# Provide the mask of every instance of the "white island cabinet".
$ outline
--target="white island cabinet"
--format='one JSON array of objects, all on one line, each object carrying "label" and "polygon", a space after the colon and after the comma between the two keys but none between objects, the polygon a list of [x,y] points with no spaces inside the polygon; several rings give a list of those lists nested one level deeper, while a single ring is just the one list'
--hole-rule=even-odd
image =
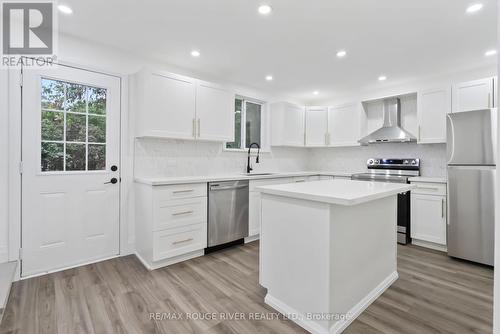
[{"label": "white island cabinet", "polygon": [[340,333],[398,278],[396,259],[397,194],[409,190],[414,186],[407,184],[377,183],[346,180],[332,180],[259,187],[261,194],[260,282],[267,290],[266,303],[311,333]]}]

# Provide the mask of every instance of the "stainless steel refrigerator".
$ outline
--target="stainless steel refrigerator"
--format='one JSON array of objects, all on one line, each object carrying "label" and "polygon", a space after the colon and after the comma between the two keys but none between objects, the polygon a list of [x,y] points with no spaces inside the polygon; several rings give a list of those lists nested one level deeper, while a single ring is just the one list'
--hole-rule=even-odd
[{"label": "stainless steel refrigerator", "polygon": [[493,266],[494,260],[494,237],[496,158],[497,114],[496,109],[486,109],[466,112],[461,112],[449,114],[447,119],[448,191],[448,212],[447,241],[448,255],[455,257]]}]

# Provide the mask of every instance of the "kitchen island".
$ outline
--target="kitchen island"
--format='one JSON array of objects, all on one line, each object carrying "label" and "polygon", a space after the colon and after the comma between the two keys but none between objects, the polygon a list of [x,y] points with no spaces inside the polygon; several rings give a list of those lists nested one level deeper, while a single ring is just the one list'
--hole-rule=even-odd
[{"label": "kitchen island", "polygon": [[396,259],[397,194],[411,189],[413,185],[344,180],[333,180],[259,187],[261,196],[260,284],[267,288],[266,303],[312,333],[340,333],[398,278]]}]

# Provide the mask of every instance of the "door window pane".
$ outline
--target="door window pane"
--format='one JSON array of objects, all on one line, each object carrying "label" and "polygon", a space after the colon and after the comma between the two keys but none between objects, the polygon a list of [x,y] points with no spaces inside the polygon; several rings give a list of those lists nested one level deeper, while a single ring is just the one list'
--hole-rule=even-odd
[{"label": "door window pane", "polygon": [[106,118],[102,116],[98,116],[90,115],[88,117],[88,141],[91,142],[104,143],[106,140]]},{"label": "door window pane", "polygon": [[86,142],[86,115],[75,114],[67,113],[66,116],[66,141],[71,142]]},{"label": "door window pane", "polygon": [[41,78],[41,171],[45,172],[62,171],[71,171],[102,170],[106,169],[106,107],[107,89],[45,78]]},{"label": "door window pane", "polygon": [[63,171],[64,167],[64,144],[62,143],[42,142],[41,149],[41,171]]},{"label": "door window pane", "polygon": [[261,145],[261,106],[262,105],[250,102],[246,102],[246,138],[245,147],[248,148],[251,143],[256,143]]},{"label": "door window pane", "polygon": [[55,141],[64,141],[64,112],[48,111],[42,111],[42,122],[41,126],[42,130],[42,140]]},{"label": "door window pane", "polygon": [[86,144],[78,144],[66,143],[66,171],[82,171],[86,169]]},{"label": "door window pane", "polygon": [[89,152],[88,153],[88,170],[104,170],[105,168],[105,151],[106,147],[105,145],[89,144],[88,147]]}]

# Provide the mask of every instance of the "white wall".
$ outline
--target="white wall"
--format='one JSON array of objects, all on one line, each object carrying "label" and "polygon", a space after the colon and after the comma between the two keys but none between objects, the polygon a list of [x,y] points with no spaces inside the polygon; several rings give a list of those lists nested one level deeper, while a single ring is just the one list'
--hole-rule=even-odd
[{"label": "white wall", "polygon": [[8,239],[8,165],[9,161],[8,156],[8,108],[7,85],[8,76],[6,70],[0,70],[0,158],[1,156],[0,163],[0,263],[7,261]]}]

